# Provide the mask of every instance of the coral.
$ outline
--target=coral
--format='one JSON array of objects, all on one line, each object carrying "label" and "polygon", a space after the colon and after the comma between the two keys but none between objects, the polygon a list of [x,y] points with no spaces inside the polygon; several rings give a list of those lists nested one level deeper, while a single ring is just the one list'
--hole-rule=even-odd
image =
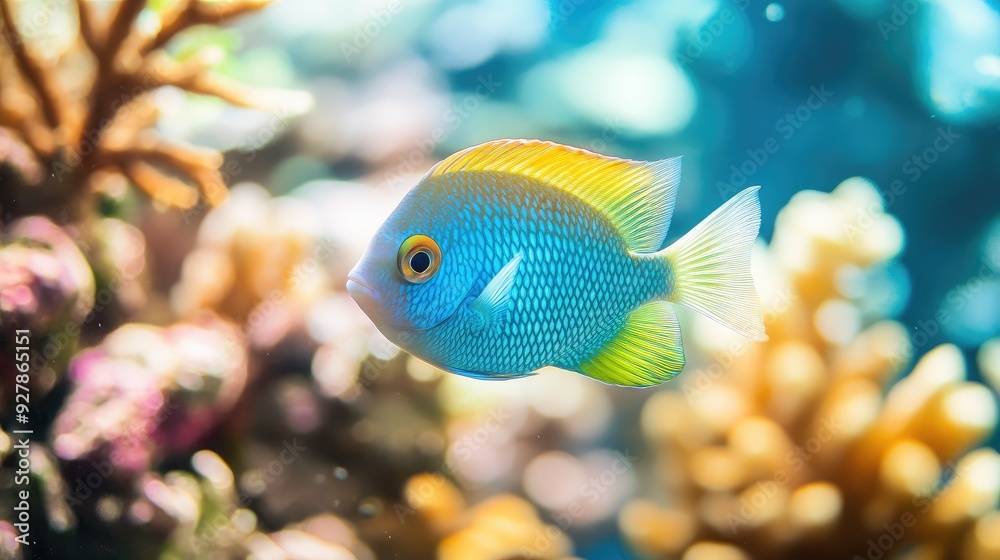
[{"label": "coral", "polygon": [[[152,94],[159,88],[170,86],[189,92],[217,97],[235,105],[262,108],[274,106],[284,92],[252,89],[210,73],[214,58],[209,49],[189,57],[175,57],[167,48],[180,33],[199,24],[218,24],[266,6],[267,0],[212,2],[189,0],[166,3],[154,10],[145,0],[124,0],[113,4],[85,1],[40,4],[0,1],[0,72],[5,76],[0,90],[0,160],[9,161],[23,182],[35,187],[23,190],[21,214],[38,211],[51,196],[65,200],[70,211],[79,214],[88,207],[79,203],[116,175],[123,175],[150,198],[169,206],[189,209],[200,200],[214,205],[225,197],[225,185],[219,169],[224,160],[218,152],[165,139],[151,130],[159,115]],[[54,29],[75,18],[76,29],[63,34]]]},{"label": "coral", "polygon": [[861,307],[869,289],[859,276],[899,254],[903,239],[898,223],[883,211],[876,188],[862,179],[848,179],[829,195],[801,192],[779,214],[771,248],[759,254],[764,270],[759,283],[765,304],[773,302],[765,316],[771,341],[757,345],[726,337],[705,323],[694,335],[698,344],[709,351],[710,363],[694,366],[681,377],[679,391],[661,391],[648,400],[642,412],[642,429],[657,458],[650,474],[663,499],[642,498],[630,502],[619,515],[620,529],[636,550],[649,557],[714,558],[993,558],[996,553],[997,502],[1000,497],[1000,454],[989,448],[974,449],[996,428],[997,406],[992,391],[968,379],[961,351],[946,343],[926,352],[907,376],[894,383],[914,353],[927,349],[934,333],[919,332],[912,341],[903,325],[875,316],[865,327]]},{"label": "coral", "polygon": [[196,247],[185,258],[180,281],[171,290],[172,304],[178,315],[185,316],[207,309],[245,322],[262,302],[278,303],[288,296],[307,302],[330,289],[328,277],[323,271],[331,252],[319,236],[318,217],[306,201],[290,197],[271,198],[263,188],[251,185],[238,185],[225,203],[209,212],[200,227]]},{"label": "coral", "polygon": [[400,515],[421,515],[435,533],[443,537],[437,547],[437,557],[441,560],[461,560],[467,558],[486,560],[501,560],[518,558],[558,559],[567,557],[572,551],[572,544],[568,536],[556,526],[543,522],[530,502],[513,495],[496,495],[468,509],[461,491],[441,475],[425,473],[414,476],[407,483],[404,490],[405,504]]},{"label": "coral", "polygon": [[238,399],[246,382],[246,364],[245,351],[231,325],[207,315],[197,324],[180,323],[166,328],[127,323],[109,335],[100,347],[83,351],[74,358],[69,367],[73,389],[54,424],[52,446],[58,456],[65,461],[110,461],[117,473],[141,474],[165,454],[189,450],[217,425]]},{"label": "coral", "polygon": [[[967,380],[962,355],[950,344],[930,350],[933,334],[911,337],[879,307],[883,300],[871,272],[889,266],[904,242],[896,221],[882,210],[872,185],[854,178],[829,195],[802,192],[780,214],[772,245],[754,256],[771,341],[752,344],[694,316],[683,317],[691,366],[672,385],[654,393],[617,390],[570,373],[546,371],[528,380],[489,385],[448,374],[400,353],[380,336],[342,291],[342,269],[356,258],[356,232],[338,232],[327,225],[356,210],[305,192],[274,198],[253,185],[239,186],[204,219],[170,298],[179,322],[163,327],[126,322],[96,347],[77,354],[69,366],[70,392],[51,429],[49,477],[62,484],[45,508],[63,515],[62,529],[86,522],[129,533],[129,546],[168,558],[336,558],[360,560],[394,556],[486,559],[569,558],[591,531],[617,523],[627,542],[642,556],[697,559],[890,557],[912,550],[927,558],[995,558],[1000,454],[977,448],[997,423],[994,397],[984,386]],[[143,235],[120,221],[104,218],[87,224],[95,241],[86,248],[98,276],[138,284],[144,269]],[[599,446],[617,424],[641,426],[650,449],[635,456]],[[984,378],[996,379],[995,340],[978,352]],[[924,354],[906,377],[894,382],[917,352]],[[88,491],[86,480],[96,472],[107,479]],[[640,417],[627,415],[645,399]]]},{"label": "coral", "polygon": [[[35,502],[43,507],[50,528],[60,531],[64,531],[74,528],[77,522],[76,517],[64,498],[66,494],[66,484],[59,469],[59,462],[45,445],[32,442],[26,446],[28,450],[27,461],[31,466],[26,470],[32,488],[31,492],[36,498]],[[15,523],[24,523],[20,512],[27,512],[29,525],[34,519],[34,510],[31,506],[15,508],[20,502],[18,486],[24,486],[16,481],[14,476],[5,476],[0,479],[0,511],[4,512],[4,519],[0,521],[0,558],[23,558],[23,547],[14,537],[24,532],[15,530]],[[9,435],[0,429],[0,461],[7,461],[20,466],[22,448],[26,447],[19,438],[24,437],[17,434]]]},{"label": "coral", "polygon": [[[28,385],[36,399],[41,398],[51,390],[62,376],[66,362],[76,349],[81,327],[91,315],[95,300],[95,282],[90,266],[67,232],[44,217],[36,216],[16,220],[10,224],[0,248],[0,325],[6,329],[27,329],[32,335],[27,357],[34,374],[29,377]],[[0,390],[5,398],[12,399],[16,372],[13,340],[9,337],[0,341]]]},{"label": "coral", "polygon": [[213,452],[203,450],[193,454],[191,461],[194,472],[173,471],[162,476],[149,474],[141,483],[141,493],[129,507],[129,518],[147,531],[166,530],[171,534],[161,559],[205,557],[226,558],[267,558],[351,560],[373,560],[374,556],[360,540],[349,523],[332,514],[321,514],[288,526],[279,531],[268,533],[259,527],[256,515],[243,504],[244,496],[237,492],[234,475],[223,459]]},{"label": "coral", "polygon": [[123,315],[127,316],[142,309],[147,302],[146,245],[145,238],[140,230],[127,222],[114,218],[102,218],[88,223],[89,230],[86,235],[90,241],[87,253],[88,260],[92,265],[98,289],[97,305],[108,306],[111,302],[111,296]]},{"label": "coral", "polygon": [[79,322],[87,315],[94,303],[94,279],[87,261],[67,233],[44,217],[32,217],[19,220],[11,224],[6,235],[7,243],[0,248],[0,325],[31,329],[37,332],[45,332],[61,321]]}]

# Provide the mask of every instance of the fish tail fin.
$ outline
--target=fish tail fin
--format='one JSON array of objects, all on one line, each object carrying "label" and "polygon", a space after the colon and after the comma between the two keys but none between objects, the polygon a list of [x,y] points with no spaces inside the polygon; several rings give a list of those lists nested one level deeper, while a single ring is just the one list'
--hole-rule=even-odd
[{"label": "fish tail fin", "polygon": [[754,340],[763,341],[769,339],[765,333],[761,306],[750,271],[751,247],[759,232],[761,214],[758,193],[759,187],[748,187],[728,201],[680,239],[657,254],[667,261],[673,277],[672,288],[667,300],[695,310]]}]

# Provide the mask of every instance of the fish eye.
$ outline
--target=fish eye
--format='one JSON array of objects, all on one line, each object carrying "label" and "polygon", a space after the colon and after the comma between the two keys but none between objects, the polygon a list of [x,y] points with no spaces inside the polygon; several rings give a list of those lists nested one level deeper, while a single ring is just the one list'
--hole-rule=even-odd
[{"label": "fish eye", "polygon": [[435,275],[440,266],[441,260],[441,250],[435,241],[426,235],[417,234],[409,237],[401,245],[398,252],[398,267],[401,274],[408,282],[417,284],[425,282]]},{"label": "fish eye", "polygon": [[420,250],[410,256],[409,266],[415,273],[420,274],[424,273],[430,266],[432,258],[429,251],[425,250]]}]

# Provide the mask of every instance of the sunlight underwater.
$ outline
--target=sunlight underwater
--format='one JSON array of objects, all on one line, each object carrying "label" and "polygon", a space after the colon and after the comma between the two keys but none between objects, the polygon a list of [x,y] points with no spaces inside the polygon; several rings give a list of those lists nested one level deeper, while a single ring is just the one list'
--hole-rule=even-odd
[{"label": "sunlight underwater", "polygon": [[[796,106],[786,98],[828,78],[814,62],[834,52],[850,72],[844,87],[782,151],[785,160],[756,176],[776,201],[803,186],[825,190],[858,168],[893,173],[946,123],[990,126],[1000,113],[1000,15],[981,0],[899,2],[920,9],[912,18],[892,1],[838,0],[815,12],[841,21],[809,22],[804,5],[770,3],[763,15],[742,1],[592,3],[531,1],[421,2],[379,29],[382,38],[351,59],[325,46],[346,41],[369,24],[371,2],[278,2],[242,29],[198,25],[260,10],[265,1],[219,2],[126,2],[112,45],[77,34],[76,3],[0,1],[24,10],[58,8],[51,24],[21,43],[1,42],[0,155],[18,204],[5,208],[0,255],[0,323],[30,327],[41,357],[32,367],[32,399],[44,413],[30,449],[33,532],[58,551],[181,557],[518,559],[629,556],[694,560],[831,558],[997,560],[1000,556],[1000,459],[994,449],[1000,367],[1000,215],[983,238],[977,274],[945,294],[939,310],[908,328],[895,319],[908,301],[908,272],[898,259],[909,236],[914,276],[949,278],[921,254],[936,235],[965,223],[964,207],[907,232],[884,209],[879,186],[851,177],[830,193],[798,192],[776,218],[770,244],[756,243],[752,262],[770,341],[753,343],[704,318],[679,310],[688,365],[674,381],[649,390],[618,389],[562,370],[496,384],[446,374],[402,352],[383,337],[343,290],[348,273],[381,222],[437,156],[495,136],[555,136],[601,151],[699,159],[703,186],[722,175],[762,123],[733,117],[749,108],[768,119]],[[971,142],[895,211],[937,211],[939,201],[981,197],[983,132],[963,127]],[[787,50],[797,31],[862,32],[866,39],[846,49],[813,43]],[[744,72],[760,75],[791,49],[791,61],[773,83],[725,91]],[[18,450],[16,434],[0,432],[0,484],[9,485]],[[842,158],[852,171],[812,164],[829,152],[831,137],[852,147]],[[25,558],[11,523],[1,520],[0,557]],[[99,147],[89,142],[87,125],[112,116],[125,104]],[[122,88],[149,75],[158,91],[121,99]],[[4,411],[14,403],[7,355],[0,364]],[[311,95],[276,88],[308,88],[317,107],[285,137],[278,133],[314,102]],[[955,340],[974,357],[984,381],[973,381],[961,350],[940,340]],[[38,54],[34,79],[18,70],[15,55]],[[87,148],[92,166],[65,161]],[[68,183],[46,171],[73,169]],[[881,77],[871,85],[854,68]],[[87,98],[91,81],[103,103]],[[312,179],[360,176],[357,182]]]}]

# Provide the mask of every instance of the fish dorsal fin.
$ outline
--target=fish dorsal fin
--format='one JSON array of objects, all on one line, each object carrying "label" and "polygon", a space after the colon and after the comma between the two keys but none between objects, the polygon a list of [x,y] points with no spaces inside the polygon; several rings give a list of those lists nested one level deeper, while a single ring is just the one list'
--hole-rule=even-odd
[{"label": "fish dorsal fin", "polygon": [[496,140],[462,150],[440,162],[428,172],[428,176],[440,176],[458,172],[481,171],[505,172],[532,178],[552,187],[573,194],[605,215],[621,234],[630,250],[641,253],[653,252],[660,249],[668,229],[680,176],[680,157],[653,162],[636,161],[606,156],[585,150],[540,140]]}]

